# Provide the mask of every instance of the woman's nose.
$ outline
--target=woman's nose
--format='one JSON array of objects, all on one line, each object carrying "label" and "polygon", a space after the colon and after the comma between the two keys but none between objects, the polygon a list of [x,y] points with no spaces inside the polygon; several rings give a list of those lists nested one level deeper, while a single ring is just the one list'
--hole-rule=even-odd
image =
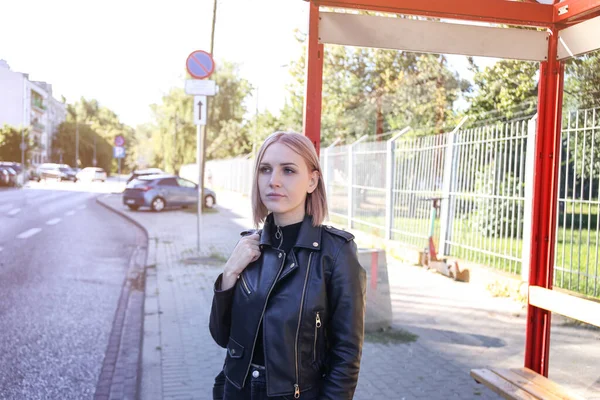
[{"label": "woman's nose", "polygon": [[269,185],[272,187],[278,187],[281,185],[280,181],[280,177],[278,173],[275,170],[271,175],[270,182],[269,180]]}]

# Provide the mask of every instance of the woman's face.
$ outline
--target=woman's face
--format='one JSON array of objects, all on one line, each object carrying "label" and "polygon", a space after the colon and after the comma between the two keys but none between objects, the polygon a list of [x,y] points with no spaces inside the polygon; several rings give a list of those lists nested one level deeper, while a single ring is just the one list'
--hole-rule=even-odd
[{"label": "woman's face", "polygon": [[315,190],[318,182],[318,172],[309,170],[303,158],[289,147],[281,143],[274,143],[267,148],[260,163],[258,173],[258,185],[261,200],[269,211],[273,213],[276,224],[285,226],[294,223],[299,222],[304,218],[306,197]]}]

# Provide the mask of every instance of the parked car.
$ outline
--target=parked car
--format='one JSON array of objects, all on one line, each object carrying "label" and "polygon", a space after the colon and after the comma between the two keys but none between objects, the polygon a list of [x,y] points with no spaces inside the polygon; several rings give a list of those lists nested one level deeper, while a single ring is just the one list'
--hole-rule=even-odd
[{"label": "parked car", "polygon": [[130,183],[133,180],[138,178],[138,177],[150,175],[157,175],[164,174],[166,173],[162,170],[158,168],[147,168],[149,169],[135,170],[127,180],[126,183]]},{"label": "parked car", "polygon": [[[16,174],[14,178],[7,168],[2,174],[6,178],[0,177],[0,185],[10,186],[12,181],[20,182],[20,175],[22,171],[21,163],[13,162],[0,161],[0,167],[12,168]],[[8,179],[8,183],[4,183],[1,181]]]},{"label": "parked car", "polygon": [[0,166],[7,166],[12,168],[18,174],[20,174],[22,172],[22,168],[21,164],[16,162],[12,162],[0,161]]},{"label": "parked car", "polygon": [[53,179],[60,181],[77,181],[76,175],[69,166],[65,164],[47,163],[43,163],[37,167],[35,172],[34,179],[38,181],[42,180]]},{"label": "parked car", "polygon": [[9,170],[0,169],[0,186],[10,186],[10,175],[8,171]]},{"label": "parked car", "polygon": [[104,169],[96,167],[86,167],[77,173],[76,176],[78,180],[91,182],[96,181],[100,181],[104,182],[107,178],[107,175]]},{"label": "parked car", "polygon": [[[185,207],[197,204],[198,186],[194,183],[175,175],[162,175],[151,175],[141,176],[128,183],[123,194],[123,204],[133,210],[137,210],[141,207],[149,207],[154,211],[159,212],[163,210],[167,207]],[[205,207],[211,208],[216,205],[216,193],[206,187],[203,194]]]},{"label": "parked car", "polygon": [[60,164],[59,168],[62,173],[66,175],[66,178],[63,178],[63,179],[75,182],[77,181],[77,171],[76,171],[68,165],[66,164]]},{"label": "parked car", "polygon": [[13,186],[13,187],[18,185],[18,175],[16,171],[11,167],[2,165],[0,165],[0,170],[2,174],[2,176],[0,179],[2,179],[1,185],[6,186]]}]

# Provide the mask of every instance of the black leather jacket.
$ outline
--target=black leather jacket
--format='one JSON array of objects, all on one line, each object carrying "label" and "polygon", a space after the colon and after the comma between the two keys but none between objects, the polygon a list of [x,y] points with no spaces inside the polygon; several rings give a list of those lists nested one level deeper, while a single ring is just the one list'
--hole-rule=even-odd
[{"label": "black leather jacket", "polygon": [[216,343],[227,349],[224,371],[229,382],[239,389],[246,384],[261,318],[263,319],[267,395],[341,400],[352,399],[358,379],[364,334],[366,275],[357,258],[357,248],[350,233],[327,226],[312,227],[312,217],[306,216],[301,226],[294,250],[286,255],[271,244],[272,215],[267,218],[260,240],[261,257],[245,269],[232,289],[220,291],[222,275],[216,280],[210,319],[210,332]]}]

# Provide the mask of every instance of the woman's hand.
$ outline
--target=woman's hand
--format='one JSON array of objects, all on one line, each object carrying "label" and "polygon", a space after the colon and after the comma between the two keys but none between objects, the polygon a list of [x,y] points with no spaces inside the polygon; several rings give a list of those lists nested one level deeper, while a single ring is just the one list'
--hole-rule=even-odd
[{"label": "woman's hand", "polygon": [[226,290],[234,286],[239,276],[246,267],[251,263],[255,261],[260,257],[261,253],[259,246],[260,235],[257,233],[242,237],[235,247],[224,268],[221,286],[221,290]]}]

